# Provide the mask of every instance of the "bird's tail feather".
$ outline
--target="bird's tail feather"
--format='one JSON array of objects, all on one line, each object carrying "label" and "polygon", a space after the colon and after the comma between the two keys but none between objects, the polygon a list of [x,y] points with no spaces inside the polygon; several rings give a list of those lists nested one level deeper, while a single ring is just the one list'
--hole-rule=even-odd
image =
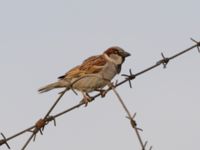
[{"label": "bird's tail feather", "polygon": [[52,83],[40,88],[39,90],[38,88],[38,92],[41,93],[47,92],[56,88],[66,88],[70,89],[70,83],[65,81],[59,80],[61,81],[59,81]]}]

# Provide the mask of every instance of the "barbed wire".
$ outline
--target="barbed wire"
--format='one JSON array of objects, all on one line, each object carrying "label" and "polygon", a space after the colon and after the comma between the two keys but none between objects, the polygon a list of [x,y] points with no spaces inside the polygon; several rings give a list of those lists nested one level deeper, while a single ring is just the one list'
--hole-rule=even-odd
[{"label": "barbed wire", "polygon": [[[143,131],[141,129],[137,127],[137,124],[135,120],[134,119],[136,115],[136,113],[132,116],[130,112],[125,104],[122,99],[118,92],[116,90],[115,86],[111,83],[108,85],[110,86],[117,97],[120,103],[127,114],[129,116],[125,117],[130,120],[130,123],[133,129],[134,129],[140,144],[142,148],[142,150],[145,150],[146,149],[147,141],[144,143],[140,135],[139,131]],[[151,145],[150,150],[152,147]]]},{"label": "barbed wire", "polygon": [[[141,146],[142,150],[146,150],[147,141],[143,142],[139,131],[142,131],[142,129],[138,128],[135,120],[136,112],[132,117],[130,112],[127,108],[119,94],[116,90],[117,87],[127,82],[129,83],[130,88],[132,88],[132,86],[131,81],[135,79],[136,77],[141,75],[163,64],[163,68],[167,68],[166,67],[170,60],[171,60],[195,48],[197,48],[199,53],[200,53],[200,42],[197,41],[191,38],[192,41],[196,44],[192,46],[170,57],[165,57],[163,53],[161,53],[162,59],[158,61],[153,65],[135,74],[132,73],[131,69],[129,70],[129,74],[123,74],[121,75],[125,77],[125,79],[118,83],[114,83],[116,85],[110,84],[109,88],[103,91],[101,91],[97,94],[91,97],[89,98],[91,98],[90,102],[94,101],[97,97],[102,96],[102,97],[106,95],[106,93],[110,91],[111,90],[115,93],[118,99],[126,112],[128,116],[127,117],[130,121],[131,126],[133,127],[136,133],[138,139]],[[56,118],[57,118],[85,104],[83,100],[78,104],[59,113],[55,115],[50,115],[53,110],[58,103],[64,95],[66,93],[67,89],[65,89],[65,90],[61,92],[55,102],[44,117],[44,118],[39,119],[34,125],[26,129],[7,138],[6,137],[2,132],[1,134],[2,138],[0,141],[0,146],[6,145],[8,149],[12,149],[11,148],[7,142],[27,132],[31,132],[32,133],[22,148],[22,150],[25,150],[28,145],[33,138],[34,142],[38,133],[39,132],[42,136],[45,127],[49,122],[53,121],[55,126],[56,126]],[[149,150],[151,150],[153,146],[150,146]],[[76,93],[72,87],[72,91]]]}]

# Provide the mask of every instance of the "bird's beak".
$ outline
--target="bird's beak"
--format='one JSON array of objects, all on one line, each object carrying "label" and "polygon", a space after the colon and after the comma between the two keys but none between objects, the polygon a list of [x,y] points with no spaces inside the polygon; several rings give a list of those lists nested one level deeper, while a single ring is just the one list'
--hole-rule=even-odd
[{"label": "bird's beak", "polygon": [[125,51],[122,53],[123,58],[124,57],[132,56],[131,55],[131,54]]}]

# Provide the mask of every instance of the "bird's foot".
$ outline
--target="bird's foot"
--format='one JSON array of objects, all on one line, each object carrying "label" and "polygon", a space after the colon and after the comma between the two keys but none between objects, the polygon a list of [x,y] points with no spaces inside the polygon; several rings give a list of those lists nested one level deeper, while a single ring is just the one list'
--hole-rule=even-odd
[{"label": "bird's foot", "polygon": [[102,98],[104,98],[108,91],[108,90],[101,89],[97,89],[94,91],[98,91],[100,94]]},{"label": "bird's foot", "polygon": [[88,93],[87,93],[85,94],[83,94],[83,98],[80,102],[80,103],[84,103],[86,108],[89,102],[91,102],[92,98]]}]

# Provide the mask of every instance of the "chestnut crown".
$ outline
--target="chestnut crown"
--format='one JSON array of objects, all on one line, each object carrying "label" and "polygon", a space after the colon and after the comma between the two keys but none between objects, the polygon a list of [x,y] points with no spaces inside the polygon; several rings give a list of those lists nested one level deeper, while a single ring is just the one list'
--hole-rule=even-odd
[{"label": "chestnut crown", "polygon": [[108,55],[109,56],[112,54],[118,55],[122,57],[123,58],[130,56],[131,54],[127,52],[121,48],[117,46],[113,46],[113,47],[108,48],[104,53]]}]

